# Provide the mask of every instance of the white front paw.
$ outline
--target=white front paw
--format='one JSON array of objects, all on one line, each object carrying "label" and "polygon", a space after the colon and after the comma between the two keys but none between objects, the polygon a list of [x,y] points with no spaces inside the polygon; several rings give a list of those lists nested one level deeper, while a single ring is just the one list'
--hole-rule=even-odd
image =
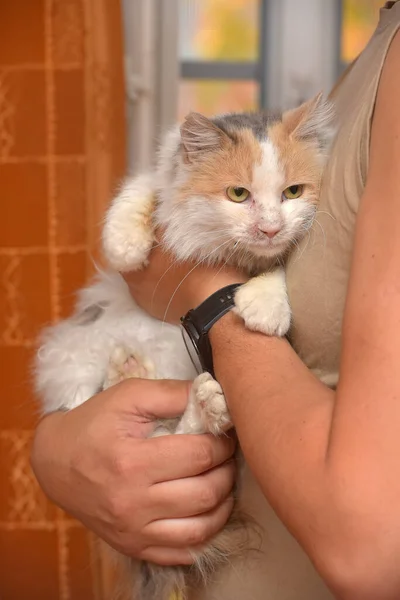
[{"label": "white front paw", "polygon": [[155,240],[152,219],[154,207],[154,191],[150,175],[146,174],[134,178],[128,179],[108,210],[106,216],[103,231],[103,247],[105,255],[111,267],[118,271],[125,272],[139,269],[146,266],[151,249]]},{"label": "white front paw", "polygon": [[291,310],[286,291],[285,281],[282,277],[281,273],[272,273],[254,278],[239,288],[235,295],[235,311],[244,321],[247,328],[251,330],[256,331],[272,336],[283,336],[289,331],[291,320]]},{"label": "white front paw", "polygon": [[103,237],[103,246],[108,262],[113,269],[122,272],[137,270],[146,266],[148,262],[148,257],[154,242],[154,236],[152,230],[147,230],[142,227],[140,222],[132,219],[129,223],[117,223],[114,228],[108,227]]}]

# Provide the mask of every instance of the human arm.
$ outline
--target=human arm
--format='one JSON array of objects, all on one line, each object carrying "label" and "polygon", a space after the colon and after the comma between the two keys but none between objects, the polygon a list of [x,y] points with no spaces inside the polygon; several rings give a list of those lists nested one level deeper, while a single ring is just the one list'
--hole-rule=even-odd
[{"label": "human arm", "polygon": [[[303,546],[338,597],[356,599],[391,599],[400,597],[400,511],[398,499],[400,491],[400,403],[400,374],[397,365],[399,353],[400,288],[397,283],[400,258],[400,210],[398,194],[398,175],[400,160],[400,115],[394,100],[400,93],[400,36],[396,35],[382,74],[373,124],[368,179],[357,220],[352,269],[345,312],[339,386],[335,393],[326,388],[312,376],[286,342],[249,332],[233,315],[226,316],[211,329],[211,337],[216,375],[224,389],[246,458],[267,497],[282,520]],[[199,303],[211,292],[209,283],[196,285],[196,270],[189,286],[181,286],[177,300],[181,314]],[[223,285],[215,275],[215,290]]]},{"label": "human arm", "polygon": [[232,506],[231,490],[234,478],[234,464],[232,458],[234,443],[230,437],[216,439],[211,436],[168,436],[146,439],[157,417],[173,417],[182,413],[186,405],[188,390],[188,382],[153,381],[130,379],[101,393],[71,411],[53,413],[43,419],[37,429],[32,452],[32,465],[39,482],[50,499],[77,518],[116,549],[127,555],[163,564],[189,564],[194,561],[187,550],[202,543],[219,531],[229,516]]},{"label": "human arm", "polygon": [[[400,512],[398,499],[400,492],[400,403],[400,375],[398,370],[400,313],[400,290],[397,282],[400,260],[400,209],[398,193],[398,176],[400,161],[400,119],[394,99],[400,93],[400,36],[396,35],[382,74],[372,129],[368,178],[357,219],[351,274],[344,317],[339,385],[336,394],[323,387],[307,370],[286,342],[250,334],[231,317],[215,327],[211,334],[217,376],[224,388],[245,454],[266,495],[284,522],[295,535],[340,598],[398,598],[400,594]],[[262,452],[254,445],[254,440],[262,440]]]}]

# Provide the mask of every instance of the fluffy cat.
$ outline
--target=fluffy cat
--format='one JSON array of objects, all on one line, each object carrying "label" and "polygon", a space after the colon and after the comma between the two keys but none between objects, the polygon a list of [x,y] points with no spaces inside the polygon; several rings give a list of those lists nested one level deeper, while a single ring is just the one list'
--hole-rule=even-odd
[{"label": "fluffy cat", "polygon": [[[99,391],[128,377],[195,379],[186,411],[179,420],[159,423],[153,435],[211,432],[216,435],[230,428],[231,422],[221,387],[208,373],[197,375],[188,356],[179,327],[161,323],[148,315],[135,304],[119,272],[143,268],[154,242],[154,227],[161,226],[165,232],[162,242],[178,260],[212,263],[229,263],[246,271],[252,278],[235,293],[235,309],[248,328],[270,335],[285,335],[289,329],[291,316],[282,261],[290,249],[311,226],[317,205],[321,175],[332,137],[332,108],[320,95],[300,107],[278,116],[261,113],[228,114],[209,119],[197,113],[190,113],[181,126],[170,131],[161,147],[153,174],[128,178],[107,212],[103,234],[104,251],[111,270],[99,275],[94,283],[80,292],[74,316],[44,331],[36,361],[36,385],[45,412],[73,409]],[[143,600],[167,600],[175,592],[183,598],[188,585],[207,579],[210,572],[244,549],[243,524],[236,510],[224,530],[213,539],[191,568],[167,568],[142,563],[132,578],[131,597]]]}]

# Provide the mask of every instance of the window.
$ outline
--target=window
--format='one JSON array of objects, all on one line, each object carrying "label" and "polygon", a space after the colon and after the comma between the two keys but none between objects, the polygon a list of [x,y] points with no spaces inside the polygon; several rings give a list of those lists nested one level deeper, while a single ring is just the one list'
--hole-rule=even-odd
[{"label": "window", "polygon": [[383,0],[343,0],[342,5],[342,29],[340,55],[342,66],[344,66],[353,60],[364,48],[374,31],[379,19],[379,10],[384,4]]},{"label": "window", "polygon": [[207,115],[231,111],[249,110],[263,107],[273,110],[283,110],[297,105],[322,90],[328,94],[341,71],[365,46],[379,19],[379,9],[385,0],[123,0],[125,19],[130,163],[139,169],[151,164],[161,132],[193,109]]},{"label": "window", "polygon": [[220,112],[256,109],[263,101],[264,82],[261,49],[263,38],[262,24],[264,21],[262,13],[266,5],[266,0],[179,0],[179,53],[181,77],[179,87],[179,119],[192,109],[210,115]]}]

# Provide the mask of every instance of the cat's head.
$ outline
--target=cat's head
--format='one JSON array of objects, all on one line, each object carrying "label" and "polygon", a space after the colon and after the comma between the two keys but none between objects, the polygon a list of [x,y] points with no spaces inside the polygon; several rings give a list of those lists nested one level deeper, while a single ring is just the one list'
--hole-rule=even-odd
[{"label": "cat's head", "polygon": [[284,254],[311,226],[318,201],[321,177],[332,137],[332,107],[319,96],[310,101],[277,117],[262,113],[229,114],[209,119],[197,113],[189,113],[178,131],[173,132],[162,148],[159,165],[159,203],[156,215],[158,223],[165,227],[165,242],[178,258],[215,261],[225,260],[251,267],[252,259],[270,258]]}]

